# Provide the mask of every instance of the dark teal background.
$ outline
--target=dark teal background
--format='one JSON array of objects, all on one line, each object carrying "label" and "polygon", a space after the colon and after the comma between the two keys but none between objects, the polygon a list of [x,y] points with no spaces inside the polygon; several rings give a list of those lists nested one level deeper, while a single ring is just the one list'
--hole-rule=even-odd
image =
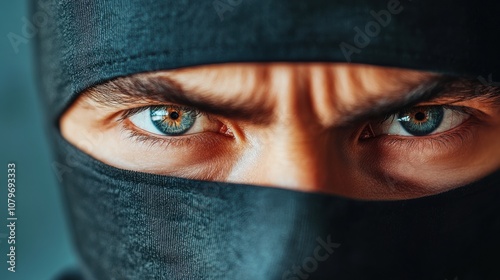
[{"label": "dark teal background", "polygon": [[[0,22],[0,89],[0,246],[0,280],[16,279],[25,280],[52,279],[55,275],[76,262],[70,243],[57,180],[52,164],[51,154],[43,126],[44,122],[40,99],[36,90],[33,66],[33,38],[28,38],[28,43],[19,45],[19,49],[16,53],[7,36],[11,32],[22,36],[23,17],[31,18],[26,1],[1,1],[0,6],[1,17]],[[7,255],[8,251],[7,236],[7,165],[10,161],[16,164],[16,215],[18,219],[16,223],[16,273],[8,272]]]}]

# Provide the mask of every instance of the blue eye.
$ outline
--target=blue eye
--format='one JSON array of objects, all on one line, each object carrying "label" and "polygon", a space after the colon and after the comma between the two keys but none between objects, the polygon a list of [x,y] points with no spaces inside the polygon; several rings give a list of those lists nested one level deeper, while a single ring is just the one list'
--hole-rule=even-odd
[{"label": "blue eye", "polygon": [[421,107],[416,107],[405,110],[399,113],[397,119],[400,123],[404,130],[410,134],[416,136],[422,136],[430,134],[436,130],[441,124],[443,120],[444,114],[444,108],[440,106],[419,106]]},{"label": "blue eye", "polygon": [[128,112],[128,119],[135,127],[152,134],[163,136],[181,136],[206,132],[218,132],[227,130],[227,127],[215,118],[210,118],[206,115],[193,108],[175,105],[164,105],[160,106],[150,106],[134,109]]},{"label": "blue eye", "polygon": [[392,115],[381,122],[374,122],[369,124],[367,132],[360,137],[365,138],[381,135],[421,136],[426,136],[450,130],[464,123],[470,116],[457,107],[433,105],[431,106],[418,106],[403,110],[396,114]]},{"label": "blue eye", "polygon": [[150,110],[150,118],[155,127],[161,132],[166,135],[170,135],[172,136],[184,134],[186,132],[192,127],[196,120],[196,112],[192,110],[170,105],[171,106],[164,106],[152,107]]}]

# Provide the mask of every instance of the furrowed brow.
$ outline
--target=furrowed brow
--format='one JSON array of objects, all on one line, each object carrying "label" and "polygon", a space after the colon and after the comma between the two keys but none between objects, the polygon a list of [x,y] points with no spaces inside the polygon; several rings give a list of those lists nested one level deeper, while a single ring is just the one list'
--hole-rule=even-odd
[{"label": "furrowed brow", "polygon": [[122,107],[126,105],[133,107],[153,105],[160,105],[172,103],[183,106],[192,107],[204,113],[216,115],[238,120],[245,120],[260,124],[266,124],[273,121],[273,115],[272,108],[267,103],[255,104],[250,104],[238,99],[228,100],[212,95],[208,92],[193,92],[182,89],[180,85],[164,76],[160,77],[140,75],[114,79],[104,84],[96,86],[88,91],[88,94],[91,98],[104,106],[118,106]]},{"label": "furrowed brow", "polygon": [[[128,106],[128,109],[152,105],[159,105],[171,103],[195,108],[204,113],[217,115],[237,120],[243,120],[259,124],[267,124],[273,122],[276,118],[269,103],[255,104],[236,99],[228,100],[212,95],[208,92],[191,92],[183,90],[180,85],[164,76],[160,77],[144,75],[136,75],[116,79],[94,87],[86,92],[91,98],[104,106]],[[359,106],[348,108],[337,108],[341,117],[335,126],[346,126],[396,113],[402,109],[414,106],[420,103],[436,100],[449,104],[472,99],[479,99],[485,102],[489,102],[496,106],[500,106],[500,87],[492,84],[486,84],[478,79],[474,79],[446,76],[436,76],[419,84],[407,86],[408,90],[391,94],[387,98],[378,96],[359,102]]]}]

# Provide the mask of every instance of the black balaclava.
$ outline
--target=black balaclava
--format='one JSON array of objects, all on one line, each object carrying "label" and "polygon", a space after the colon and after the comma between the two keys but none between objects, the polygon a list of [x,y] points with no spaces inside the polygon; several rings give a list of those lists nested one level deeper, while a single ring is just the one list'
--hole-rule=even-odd
[{"label": "black balaclava", "polygon": [[38,26],[37,55],[41,89],[47,106],[57,154],[55,167],[60,177],[83,273],[87,279],[450,279],[500,279],[500,175],[498,171],[474,183],[440,194],[416,199],[392,201],[361,201],[330,195],[256,186],[191,180],[123,170],[103,164],[78,150],[60,136],[57,123],[61,114],[84,89],[111,79],[136,73],[207,64],[230,62],[350,62],[415,69],[487,79],[500,70],[499,2],[391,0],[320,0],[302,1],[280,0],[228,0],[202,1],[132,0],[126,1],[110,0],[54,1],[34,1],[32,6],[40,18]]}]

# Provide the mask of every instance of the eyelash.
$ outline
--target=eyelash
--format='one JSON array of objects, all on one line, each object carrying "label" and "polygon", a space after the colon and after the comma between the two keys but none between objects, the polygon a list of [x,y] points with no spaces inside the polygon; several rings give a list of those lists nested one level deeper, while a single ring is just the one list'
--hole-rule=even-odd
[{"label": "eyelash", "polygon": [[[174,146],[183,146],[191,144],[192,141],[197,141],[202,142],[206,144],[210,142],[215,142],[214,137],[206,137],[200,133],[201,134],[194,134],[182,136],[168,137],[170,136],[154,136],[140,131],[127,119],[154,106],[146,106],[142,107],[134,108],[123,111],[117,121],[122,124],[122,131],[128,134],[128,138],[133,140],[137,142],[146,144],[150,147],[157,146],[165,147]],[[208,115],[198,110],[194,110],[196,117],[203,115],[208,117]],[[178,107],[193,110],[193,108],[182,106]],[[174,105],[172,104],[164,104],[164,106],[169,105]]]},{"label": "eyelash", "polygon": [[[461,112],[467,114],[471,115],[478,114],[478,110],[469,107],[461,106],[456,106],[448,104],[430,104],[430,106],[439,106],[443,108],[444,109],[449,109]],[[413,108],[414,107],[423,106],[425,105],[418,104],[417,105],[406,108],[401,109],[395,112],[387,114],[380,120],[381,123],[387,120],[392,116],[405,109]]]},{"label": "eyelash", "polygon": [[[361,139],[362,142],[376,141],[385,145],[394,147],[396,149],[421,150],[430,146],[432,150],[436,150],[441,151],[450,148],[460,146],[467,142],[467,140],[473,137],[473,127],[480,124],[482,113],[478,110],[470,107],[462,106],[455,106],[448,104],[438,104],[438,106],[444,107],[442,108],[455,110],[469,115],[469,118],[464,122],[453,129],[436,134],[426,136],[414,137],[405,136],[385,135],[377,136],[370,139]],[[379,121],[382,122],[390,118],[393,114],[387,114]]]},{"label": "eyelash", "polygon": [[[456,145],[454,142],[460,141],[463,145],[467,138],[473,136],[472,127],[480,122],[481,112],[471,107],[459,106],[455,106],[448,104],[438,104],[444,108],[456,110],[470,115],[470,118],[460,125],[453,129],[440,133],[427,136],[417,137],[386,135],[377,136],[373,138],[359,141],[365,142],[372,141],[382,141],[386,145],[401,149],[420,149],[430,146],[433,150],[437,144],[437,150]],[[127,133],[129,138],[139,143],[145,143],[151,147],[156,146],[166,147],[173,146],[184,146],[192,144],[194,140],[205,145],[216,142],[219,138],[215,137],[206,137],[206,133],[213,133],[211,132],[201,133],[182,136],[155,136],[140,131],[127,119],[154,106],[146,106],[126,110],[122,112],[120,117],[117,121],[122,124],[122,130]],[[195,109],[196,116],[202,115],[211,117],[205,113]],[[393,114],[387,114],[379,121],[382,122],[390,118]],[[174,104],[162,104],[165,106]],[[192,110],[194,108],[184,107]]]},{"label": "eyelash", "polygon": [[203,115],[207,116],[206,114],[198,110],[194,109],[190,107],[177,105],[173,104],[164,104],[160,105],[155,105],[139,107],[126,110],[122,112],[121,116],[118,120],[118,121],[122,121],[136,114],[140,113],[156,106],[167,106],[174,105],[182,109],[190,110],[195,112],[195,116],[198,117],[199,115]]},{"label": "eyelash", "polygon": [[[470,118],[460,125],[448,131],[432,135],[419,137],[397,136],[393,136],[385,135],[377,137],[371,140],[382,141],[386,146],[391,146],[397,149],[402,149],[421,150],[430,146],[432,150],[440,151],[459,146],[467,142],[467,139],[473,137],[473,128],[477,121],[472,115]],[[370,139],[366,140],[370,142]]]}]

